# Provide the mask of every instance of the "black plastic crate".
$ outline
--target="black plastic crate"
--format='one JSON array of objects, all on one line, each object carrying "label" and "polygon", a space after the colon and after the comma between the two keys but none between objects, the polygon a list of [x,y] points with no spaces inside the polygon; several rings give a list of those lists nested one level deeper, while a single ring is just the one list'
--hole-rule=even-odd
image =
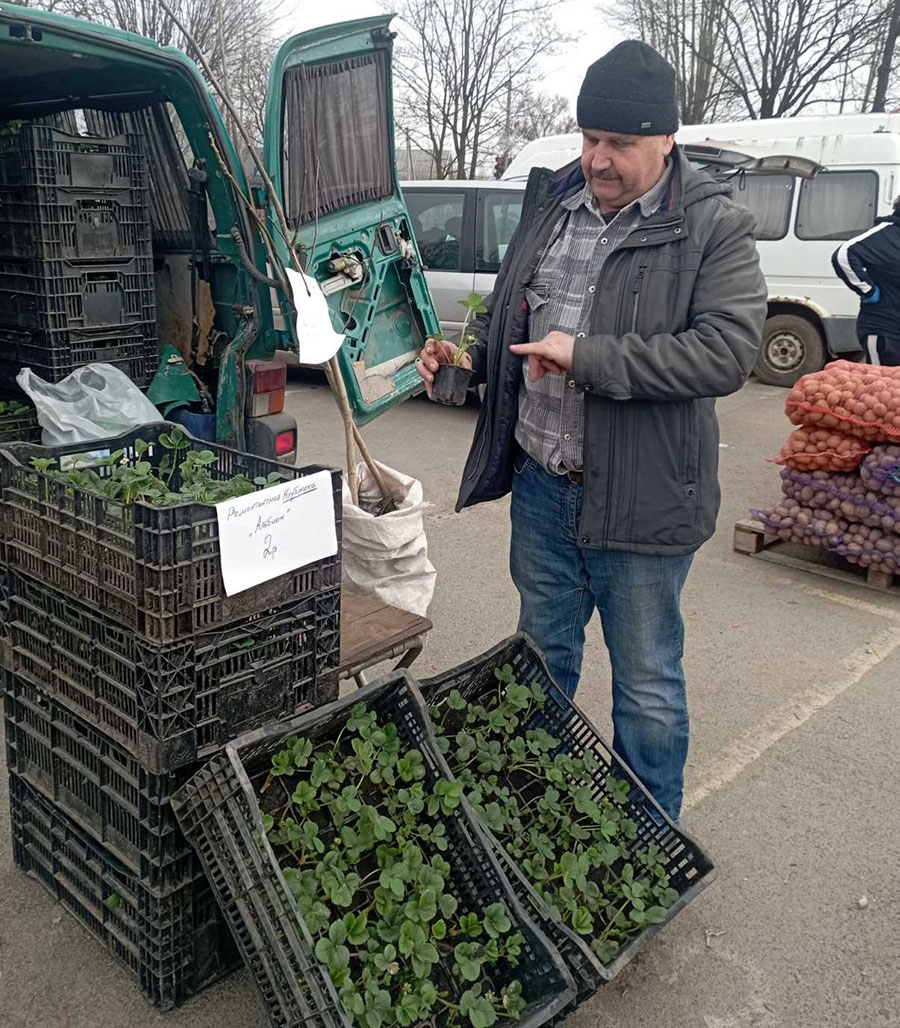
[{"label": "black plastic crate", "polygon": [[[378,682],[320,710],[250,733],[230,744],[173,797],[173,807],[185,833],[196,848],[246,963],[256,981],[274,1028],[349,1028],[350,1022],[340,1006],[326,969],[315,959],[313,942],[265,834],[254,787],[266,778],[272,754],[288,736],[319,738],[333,736],[356,703],[365,702],[384,721],[395,723],[402,746],[421,750],[426,765],[425,789],[445,776],[445,766],[434,746],[425,706],[407,672],[396,672]],[[460,808],[452,815],[435,817],[444,823],[450,844],[443,856],[451,865],[449,890],[459,899],[461,912],[476,911],[493,902],[504,902],[516,930],[526,937],[518,967],[496,969],[495,991],[514,978],[520,979],[527,1007],[518,1028],[537,1028],[555,1018],[574,998],[573,982],[557,952],[521,907],[476,823]]]},{"label": "black plastic crate", "polygon": [[[665,855],[665,868],[671,887],[680,894],[662,924],[647,927],[626,944],[613,962],[604,966],[580,935],[558,919],[534,890],[525,875],[486,826],[480,825],[510,877],[515,893],[562,954],[576,981],[579,1003],[617,975],[646,944],[653,935],[716,877],[712,860],[688,833],[673,823],[582,712],[557,689],[541,653],[527,635],[520,633],[502,642],[484,654],[446,673],[421,682],[420,689],[431,706],[448,692],[456,688],[469,703],[477,703],[487,692],[496,692],[499,685],[494,672],[508,664],[521,685],[538,684],[548,698],[544,708],[520,726],[521,733],[540,727],[561,741],[560,751],[576,757],[590,751],[601,768],[592,785],[593,798],[610,798],[605,782],[611,773],[617,778],[630,780],[631,798],[619,806],[637,826],[637,837],[632,841],[633,851],[643,850],[654,842]],[[535,789],[544,789],[543,783],[536,783]]]},{"label": "black plastic crate", "polygon": [[9,778],[14,863],[41,883],[139,982],[142,993],[161,1011],[176,1007],[240,964],[240,956],[202,871],[191,882],[162,896],[148,889],[140,879],[78,829],[74,823],[16,775]]},{"label": "black plastic crate", "polygon": [[22,367],[29,367],[44,381],[59,382],[78,368],[91,363],[102,362],[116,366],[141,388],[148,387],[159,365],[156,321],[104,330],[83,331],[79,330],[36,331],[0,324],[0,380],[11,386]]},{"label": "black plastic crate", "polygon": [[155,322],[156,317],[153,262],[151,257],[134,257],[130,259],[81,262],[66,260],[42,260],[20,261],[0,259],[0,324],[45,332],[102,330]]},{"label": "black plastic crate", "polygon": [[[125,450],[128,461],[136,462],[135,441],[144,439],[152,448],[141,457],[157,466],[167,452],[157,441],[163,433],[181,430],[177,426],[159,422],[113,439],[49,448],[25,445],[3,447],[0,453],[2,468],[2,527],[10,567],[82,602],[148,639],[159,642],[171,642],[238,621],[249,616],[321,594],[331,597],[341,581],[340,551],[341,473],[331,470],[339,553],[227,598],[220,569],[217,517],[214,507],[196,503],[161,509],[144,503],[123,504],[89,492],[34,469],[31,458],[63,458],[104,449]],[[220,481],[242,472],[252,480],[276,471],[286,480],[299,480],[323,469],[317,466],[296,468],[191,438],[190,450],[212,450],[218,458],[210,473]],[[335,625],[340,611],[333,611]]]},{"label": "black plastic crate", "polygon": [[152,256],[151,230],[147,195],[145,189],[94,190],[75,187],[20,187],[0,188],[0,260],[50,261],[55,260],[104,260]]},{"label": "black plastic crate", "polygon": [[10,668],[122,746],[146,769],[160,774],[210,756],[235,736],[306,708],[336,700],[340,640],[335,618],[340,594],[316,596],[180,642],[163,644],[148,642],[79,603],[17,573],[9,571],[7,636],[9,640]]},{"label": "black plastic crate", "polygon": [[159,774],[147,771],[132,753],[26,679],[6,671],[5,716],[7,762],[9,770],[31,786],[140,880],[148,890],[162,894],[189,883],[197,874],[196,858],[174,819],[170,801],[173,793],[197,771],[197,763],[172,772]]},{"label": "black plastic crate", "polygon": [[135,133],[125,133],[104,137],[85,137],[42,124],[30,123],[22,126],[15,146],[0,155],[0,184],[7,186],[27,185],[36,187],[59,186],[81,187],[101,190],[135,188],[146,189],[148,185],[147,169],[142,135]]},{"label": "black plastic crate", "polygon": [[[0,443],[27,442],[39,443],[41,438],[41,428],[38,422],[35,409],[29,403],[27,409],[16,414],[0,414]],[[0,396],[0,402],[10,398]],[[0,339],[0,347],[2,347],[2,339]],[[19,400],[21,404],[25,400]]]}]

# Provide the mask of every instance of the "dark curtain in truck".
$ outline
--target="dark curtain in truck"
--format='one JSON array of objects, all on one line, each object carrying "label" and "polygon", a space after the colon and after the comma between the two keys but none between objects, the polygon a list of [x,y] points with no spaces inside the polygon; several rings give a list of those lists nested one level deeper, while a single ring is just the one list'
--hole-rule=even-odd
[{"label": "dark curtain in truck", "polygon": [[370,54],[316,66],[298,65],[286,71],[282,133],[286,214],[293,225],[301,224],[357,203],[381,199],[393,193],[393,180],[386,53],[378,50]]}]

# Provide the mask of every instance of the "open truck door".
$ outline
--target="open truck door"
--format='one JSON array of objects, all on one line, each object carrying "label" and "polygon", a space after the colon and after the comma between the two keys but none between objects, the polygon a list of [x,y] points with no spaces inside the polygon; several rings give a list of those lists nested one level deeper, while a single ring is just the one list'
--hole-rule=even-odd
[{"label": "open truck door", "polygon": [[[409,216],[397,182],[392,97],[390,16],[380,16],[315,29],[289,39],[278,52],[270,77],[264,151],[265,164],[283,206],[291,234],[290,242],[306,272],[318,281],[327,298],[333,326],[345,339],[337,355],[355,421],[361,425],[423,388],[414,362],[427,336],[440,327],[429,296]],[[269,229],[281,259],[290,268],[290,248],[270,207]],[[280,296],[285,328],[284,348],[297,352],[289,299]]]}]

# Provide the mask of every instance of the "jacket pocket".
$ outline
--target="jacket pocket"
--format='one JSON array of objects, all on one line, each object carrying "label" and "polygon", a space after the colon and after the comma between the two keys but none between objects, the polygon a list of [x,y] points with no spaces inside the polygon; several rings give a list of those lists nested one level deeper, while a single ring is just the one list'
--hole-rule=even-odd
[{"label": "jacket pocket", "polygon": [[670,546],[689,546],[695,541],[699,489],[697,481],[697,441],[692,401],[657,403],[646,401],[631,401],[620,405],[619,411],[622,445],[612,459],[619,470],[612,478],[613,483],[608,503],[612,514],[608,535],[609,541]]}]

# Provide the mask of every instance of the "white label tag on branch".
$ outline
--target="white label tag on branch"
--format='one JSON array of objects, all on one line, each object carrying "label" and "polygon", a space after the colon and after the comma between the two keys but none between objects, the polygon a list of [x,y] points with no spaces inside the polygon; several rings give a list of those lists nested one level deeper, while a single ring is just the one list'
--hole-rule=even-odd
[{"label": "white label tag on branch", "polygon": [[334,500],[331,473],[324,470],[302,478],[263,489],[216,505],[222,574],[226,595],[230,596],[337,553]]},{"label": "white label tag on branch", "polygon": [[295,312],[295,328],[298,345],[298,356],[300,363],[315,365],[326,363],[336,354],[343,342],[343,336],[334,330],[326,297],[315,279],[302,272],[291,269],[285,269],[292,290]]}]

